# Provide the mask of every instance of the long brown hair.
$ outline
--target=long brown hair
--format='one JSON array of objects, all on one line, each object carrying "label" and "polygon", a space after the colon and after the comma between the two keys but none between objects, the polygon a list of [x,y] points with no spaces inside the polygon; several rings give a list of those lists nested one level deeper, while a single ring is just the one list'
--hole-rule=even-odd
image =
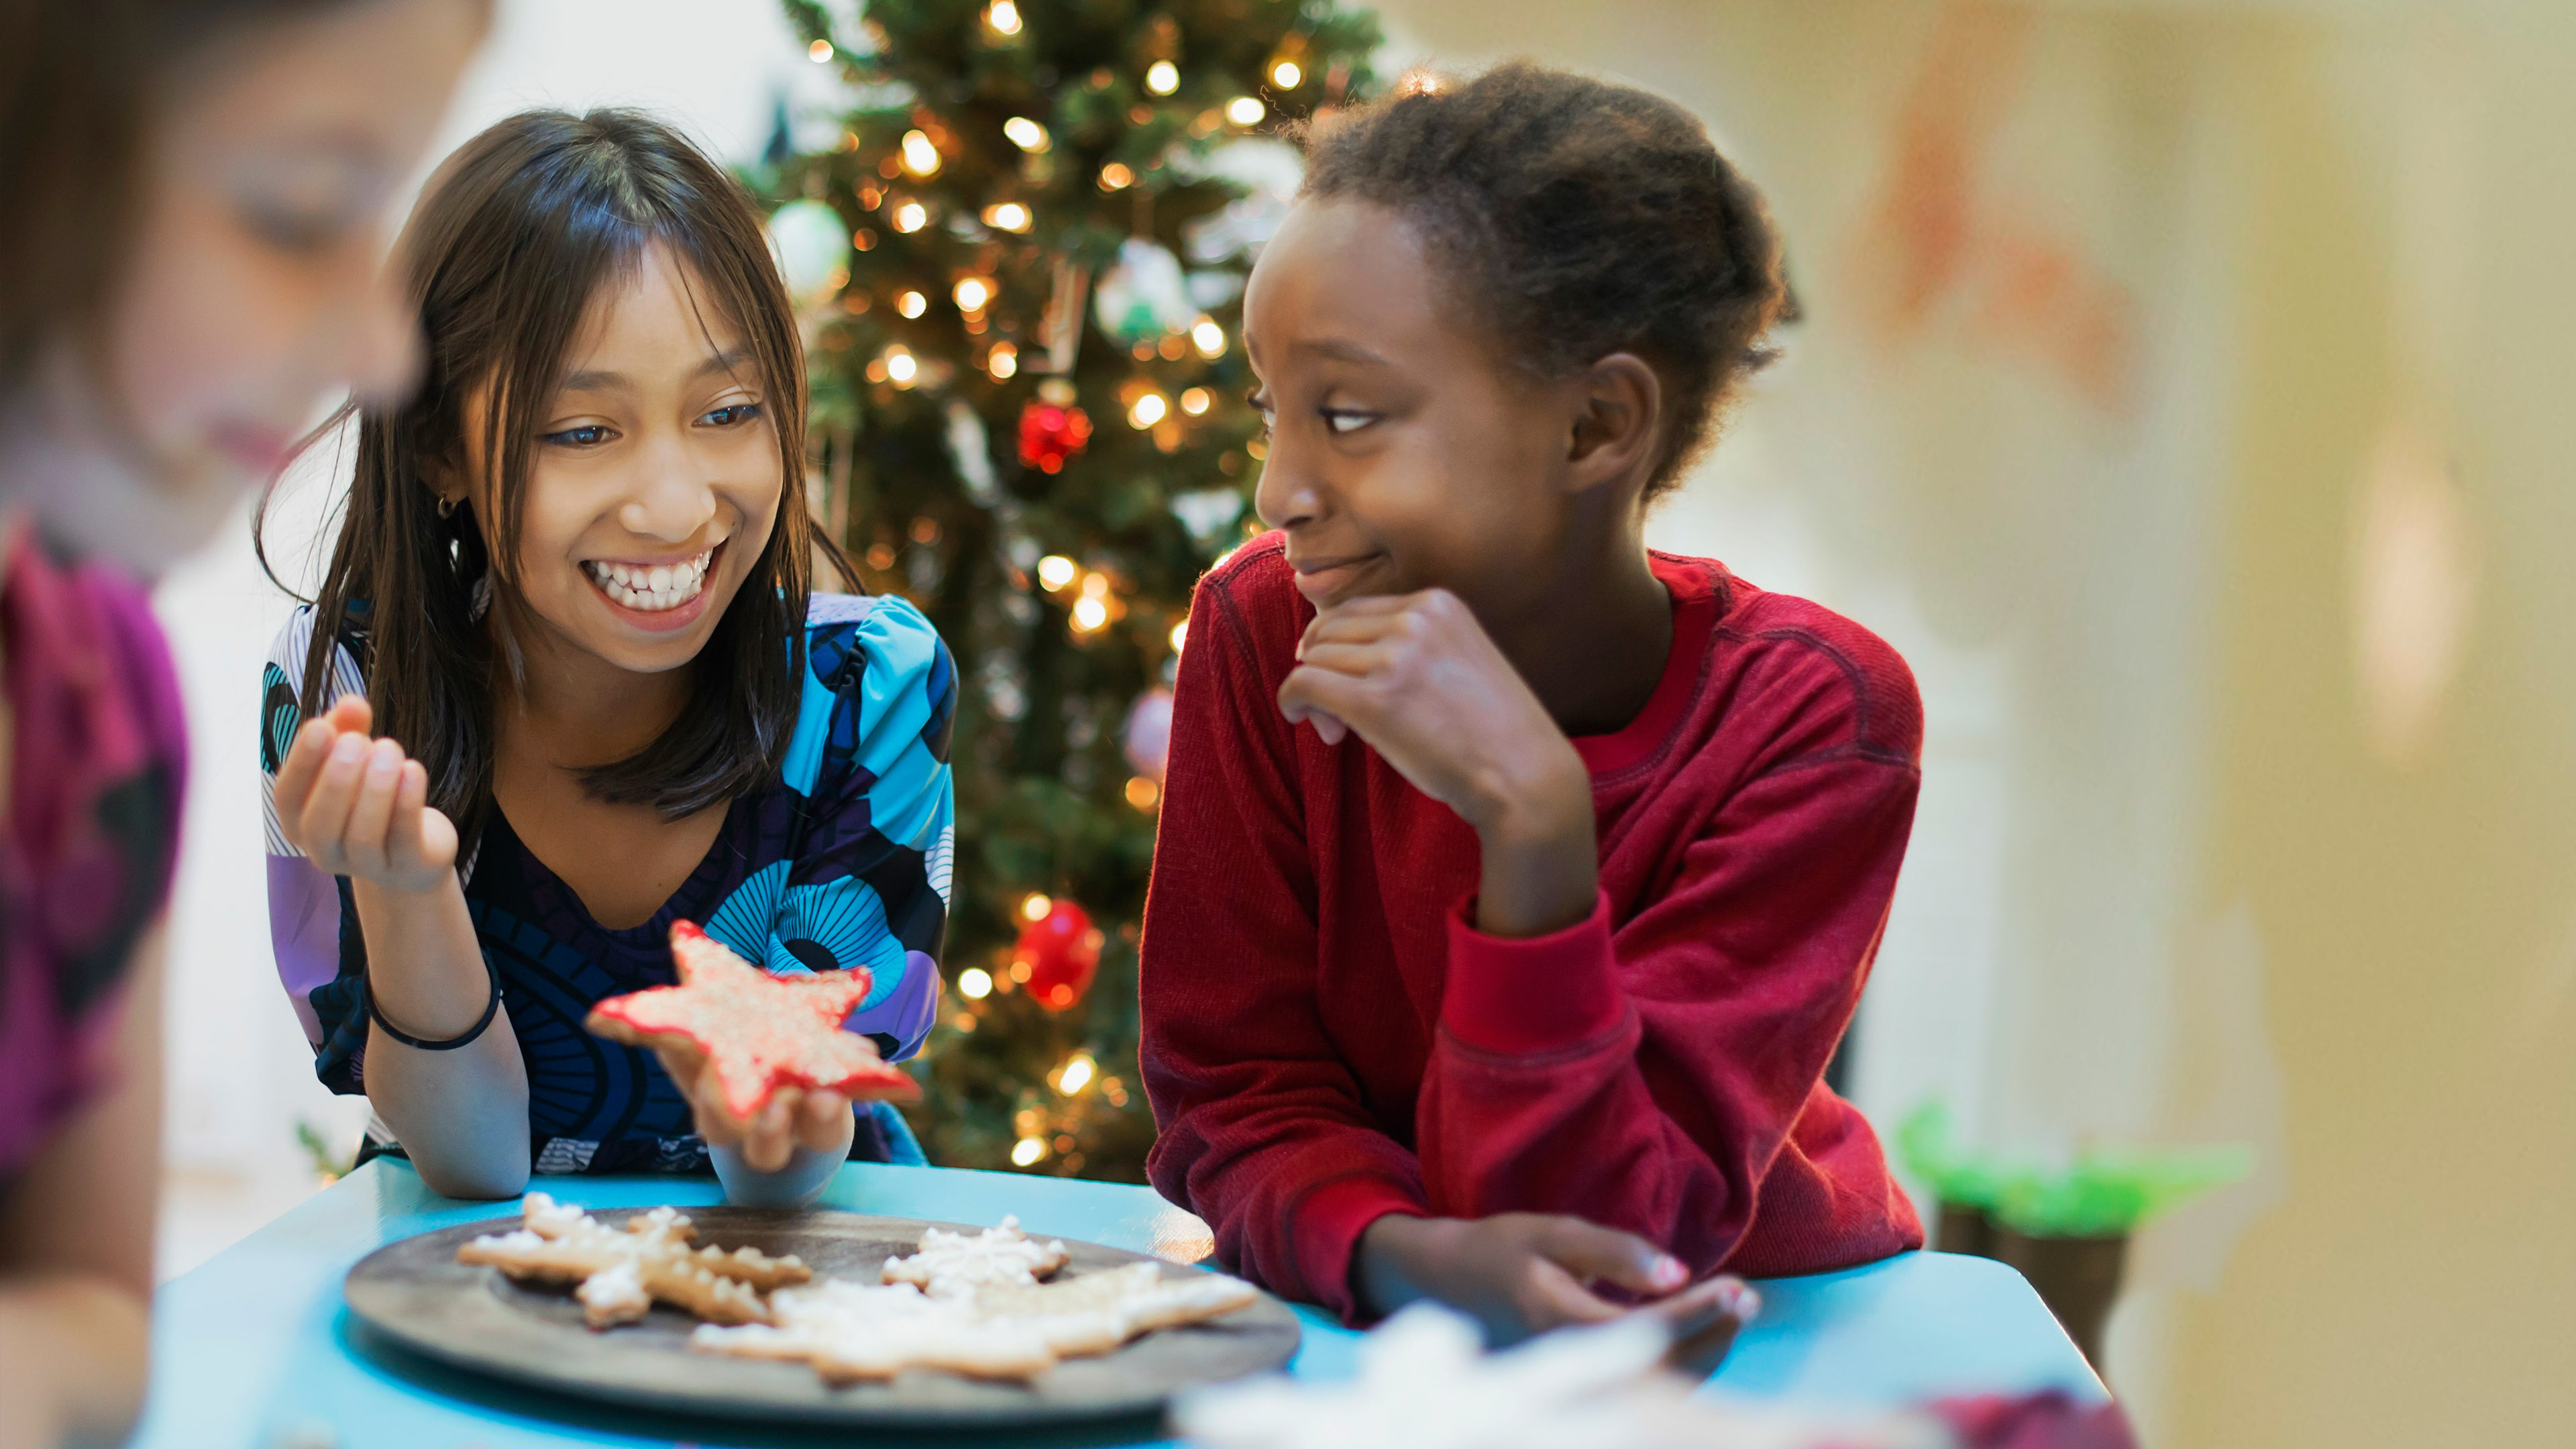
[{"label": "long brown hair", "polygon": [[[356,641],[377,726],[427,767],[430,801],[472,839],[490,807],[495,703],[525,665],[514,644],[533,620],[516,578],[521,519],[538,433],[591,300],[657,243],[681,258],[703,305],[738,328],[764,388],[784,482],[777,519],[747,579],[691,668],[696,677],[678,718],[638,755],[587,770],[584,783],[597,799],[648,804],[677,819],[775,780],[797,717],[813,540],[804,493],[806,374],[791,307],[748,194],[674,129],[638,111],[602,108],[580,116],[554,110],[525,111],[483,131],[440,166],[395,253],[426,336],[428,362],[421,390],[401,407],[360,409],[356,468],[337,541],[314,610],[314,629],[299,692],[304,718],[319,708],[335,643]],[[489,462],[486,508],[439,513],[432,477],[467,468],[467,402],[487,396],[479,457]]]},{"label": "long brown hair", "polygon": [[67,337],[92,345],[114,280],[127,259],[154,112],[177,76],[219,41],[349,3],[353,0],[29,0],[0,0],[0,280],[0,398],[20,387],[44,349]]}]

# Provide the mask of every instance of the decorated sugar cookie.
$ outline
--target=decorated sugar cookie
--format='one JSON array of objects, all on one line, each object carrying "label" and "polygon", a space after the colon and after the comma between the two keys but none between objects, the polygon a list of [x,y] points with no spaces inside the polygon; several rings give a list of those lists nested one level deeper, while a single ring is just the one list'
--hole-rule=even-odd
[{"label": "decorated sugar cookie", "polygon": [[573,1282],[591,1328],[602,1329],[642,1319],[658,1299],[712,1322],[743,1324],[770,1321],[763,1291],[808,1281],[811,1271],[794,1255],[774,1258],[746,1246],[730,1252],[694,1245],[695,1231],[690,1219],[668,1206],[633,1215],[622,1228],[610,1228],[571,1205],[559,1205],[546,1194],[531,1192],[524,1199],[522,1229],[473,1239],[458,1250],[458,1262],[494,1266],[518,1281]]},{"label": "decorated sugar cookie", "polygon": [[925,1230],[913,1255],[887,1259],[882,1274],[885,1283],[910,1283],[932,1298],[961,1298],[987,1287],[1032,1285],[1063,1267],[1069,1255],[1062,1241],[1041,1242],[1026,1236],[1014,1214],[974,1237],[933,1227]]},{"label": "decorated sugar cookie", "polygon": [[1027,1380],[1065,1359],[1106,1354],[1144,1333],[1218,1318],[1253,1304],[1258,1292],[1239,1280],[1212,1274],[1165,1278],[1157,1264],[1144,1262],[1044,1284],[990,1285],[948,1298],[925,1297],[909,1280],[878,1286],[833,1279],[772,1294],[768,1322],[740,1326],[702,1325],[691,1336],[691,1349],[718,1354],[806,1361],[833,1383],[888,1379],[910,1368],[937,1369],[986,1379]]},{"label": "decorated sugar cookie", "polygon": [[864,968],[791,976],[773,975],[746,962],[688,921],[673,924],[670,939],[682,984],[601,1000],[585,1021],[593,1033],[631,1045],[658,1047],[686,1045],[704,1054],[716,1072],[728,1110],[744,1120],[757,1114],[782,1086],[831,1091],[855,1099],[918,1099],[919,1087],[909,1074],[883,1061],[872,1041],[841,1026],[870,990],[871,976]]}]

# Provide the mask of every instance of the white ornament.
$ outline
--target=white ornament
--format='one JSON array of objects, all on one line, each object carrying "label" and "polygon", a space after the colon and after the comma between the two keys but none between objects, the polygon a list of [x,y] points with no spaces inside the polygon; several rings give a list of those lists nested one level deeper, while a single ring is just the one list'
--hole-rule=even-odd
[{"label": "white ornament", "polygon": [[770,215],[770,251],[778,260],[778,271],[788,284],[788,294],[801,307],[811,307],[850,280],[850,231],[828,201],[790,201]]},{"label": "white ornament", "polygon": [[1211,548],[1232,529],[1243,512],[1245,500],[1241,492],[1231,486],[1181,492],[1170,497],[1169,509],[1203,550]]},{"label": "white ornament", "polygon": [[1278,140],[1244,139],[1216,147],[1205,162],[1205,172],[1235,183],[1253,194],[1266,194],[1285,199],[1293,198],[1303,180],[1303,159],[1293,146]]},{"label": "white ornament", "polygon": [[790,294],[802,306],[821,301],[846,282],[851,248],[850,235],[839,214],[825,201],[809,199],[787,203],[770,216],[768,230],[771,246]]},{"label": "white ornament", "polygon": [[1247,196],[1227,203],[1216,212],[1184,227],[1184,242],[1193,262],[1204,266],[1255,255],[1284,222],[1290,203],[1270,196]]},{"label": "white ornament", "polygon": [[1093,287],[1095,315],[1103,331],[1124,344],[1189,329],[1200,310],[1191,300],[1178,259],[1167,249],[1152,242],[1132,237],[1121,243],[1118,262]]},{"label": "white ornament", "polygon": [[980,415],[964,399],[952,396],[947,402],[945,440],[950,457],[969,499],[980,507],[989,508],[1000,498],[986,427]]},{"label": "white ornament", "polygon": [[1302,161],[1295,149],[1277,140],[1242,140],[1216,148],[1204,161],[1203,172],[1242,187],[1245,194],[1184,228],[1183,241],[1192,261],[1205,267],[1234,258],[1255,256],[1282,224],[1302,182]]},{"label": "white ornament", "polygon": [[1202,311],[1213,311],[1240,296],[1245,286],[1245,278],[1241,273],[1224,270],[1201,270],[1187,273],[1186,284],[1189,297]]},{"label": "white ornament", "polygon": [[1167,689],[1153,688],[1141,693],[1132,706],[1122,729],[1123,752],[1131,765],[1139,774],[1161,784],[1165,777],[1169,761],[1173,703],[1173,695]]}]

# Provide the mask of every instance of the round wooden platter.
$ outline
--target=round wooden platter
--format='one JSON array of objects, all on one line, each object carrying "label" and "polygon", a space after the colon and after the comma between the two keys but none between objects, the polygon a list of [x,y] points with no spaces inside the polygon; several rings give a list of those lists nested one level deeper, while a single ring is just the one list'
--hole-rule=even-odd
[{"label": "round wooden platter", "polygon": [[[810,1424],[928,1428],[1031,1426],[1153,1413],[1179,1390],[1283,1367],[1297,1350],[1301,1333],[1294,1313],[1266,1294],[1251,1306],[1213,1322],[1149,1333],[1104,1357],[1065,1360],[1030,1383],[980,1381],[942,1372],[912,1369],[891,1380],[834,1388],[803,1363],[770,1362],[688,1351],[692,1316],[661,1304],[642,1322],[594,1333],[568,1288],[514,1283],[494,1268],[457,1264],[456,1251],[468,1239],[521,1226],[512,1216],[431,1232],[388,1244],[353,1266],[343,1288],[354,1316],[401,1348],[478,1374],[626,1407]],[[818,1276],[876,1281],[886,1257],[911,1254],[928,1226],[974,1233],[980,1226],[834,1212],[795,1212],[716,1207],[686,1209],[702,1243],[802,1257]],[[1068,1239],[1066,1277],[1153,1259],[1148,1255]],[[594,1215],[612,1227],[624,1223],[630,1210],[603,1210]],[[1166,1278],[1201,1271],[1164,1262]]]}]

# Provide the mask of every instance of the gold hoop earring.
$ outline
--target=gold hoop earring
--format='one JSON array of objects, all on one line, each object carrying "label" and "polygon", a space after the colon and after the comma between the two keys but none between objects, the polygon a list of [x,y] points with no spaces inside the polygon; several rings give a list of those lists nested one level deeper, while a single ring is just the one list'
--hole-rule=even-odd
[{"label": "gold hoop earring", "polygon": [[450,497],[440,497],[435,504],[437,515],[442,519],[451,518],[457,506],[457,500]]}]

